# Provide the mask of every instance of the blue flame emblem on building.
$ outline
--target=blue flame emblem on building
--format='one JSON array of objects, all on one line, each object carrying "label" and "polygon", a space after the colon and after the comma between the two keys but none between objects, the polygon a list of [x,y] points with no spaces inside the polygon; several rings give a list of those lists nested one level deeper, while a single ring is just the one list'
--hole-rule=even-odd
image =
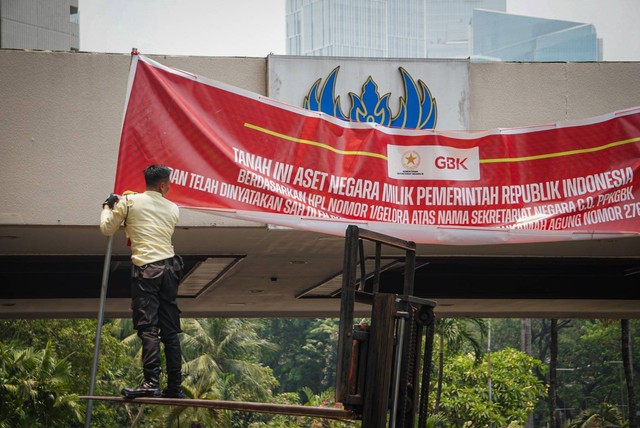
[{"label": "blue flame emblem on building", "polygon": [[370,75],[363,85],[360,95],[350,92],[351,106],[349,113],[345,114],[342,109],[339,96],[335,97],[335,88],[337,76],[340,67],[338,66],[328,76],[325,82],[321,87],[322,79],[318,79],[312,86],[304,100],[303,107],[309,110],[322,112],[346,121],[357,122],[374,122],[384,126],[411,129],[434,129],[437,121],[437,105],[427,85],[421,80],[415,81],[403,67],[399,68],[404,88],[404,97],[399,97],[399,110],[394,117],[389,106],[390,92],[380,96],[378,90],[378,86]]}]

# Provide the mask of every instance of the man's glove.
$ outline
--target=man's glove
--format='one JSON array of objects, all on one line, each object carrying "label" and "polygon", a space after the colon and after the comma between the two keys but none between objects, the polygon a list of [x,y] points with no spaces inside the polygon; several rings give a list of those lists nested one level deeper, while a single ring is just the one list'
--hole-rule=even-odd
[{"label": "man's glove", "polygon": [[117,194],[111,193],[106,199],[103,203],[102,206],[106,205],[111,209],[113,209],[115,205],[119,200],[119,196]]}]

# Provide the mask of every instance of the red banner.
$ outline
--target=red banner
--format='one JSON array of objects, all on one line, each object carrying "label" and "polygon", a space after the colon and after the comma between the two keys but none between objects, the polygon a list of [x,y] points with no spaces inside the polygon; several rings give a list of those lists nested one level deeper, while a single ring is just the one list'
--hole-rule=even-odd
[{"label": "red banner", "polygon": [[133,56],[114,192],[145,190],[141,171],[150,163],[162,163],[172,168],[172,186],[168,197],[182,207],[208,211],[247,220],[344,236],[345,227],[350,224],[418,243],[479,244],[552,241],[630,236],[640,234],[640,107],[587,120],[562,122],[536,127],[471,132],[393,129],[369,123],[346,122],[320,113],[309,111],[182,71],[166,67],[142,56]]}]

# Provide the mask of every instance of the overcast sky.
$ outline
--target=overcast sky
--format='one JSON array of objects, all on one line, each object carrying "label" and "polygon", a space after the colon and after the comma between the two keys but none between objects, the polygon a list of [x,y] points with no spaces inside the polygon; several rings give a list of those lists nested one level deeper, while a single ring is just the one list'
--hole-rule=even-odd
[{"label": "overcast sky", "polygon": [[[231,56],[264,57],[270,54],[286,55],[285,0],[79,0],[80,24],[80,50],[85,51],[119,53],[129,53],[134,46],[143,54],[155,54],[205,56]],[[604,61],[640,61],[640,0],[507,0],[507,12],[525,15],[590,23],[595,25],[599,38],[603,39]]]}]

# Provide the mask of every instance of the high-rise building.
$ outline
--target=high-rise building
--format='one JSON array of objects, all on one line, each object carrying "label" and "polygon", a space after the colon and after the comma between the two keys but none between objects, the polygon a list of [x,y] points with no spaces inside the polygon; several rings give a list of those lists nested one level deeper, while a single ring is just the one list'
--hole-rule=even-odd
[{"label": "high-rise building", "polygon": [[385,0],[287,0],[287,53],[294,55],[325,56],[388,57],[424,57],[426,36],[424,19],[426,12],[424,0],[403,0],[402,4]]},{"label": "high-rise building", "polygon": [[[468,58],[471,53],[471,39],[473,11],[477,8],[506,12],[506,0],[425,0],[427,12],[425,17],[427,32],[426,30],[427,43],[426,58]],[[396,3],[400,8],[403,2],[396,0],[390,0],[389,3]]]},{"label": "high-rise building", "polygon": [[473,8],[506,10],[506,0],[320,0],[287,0],[286,12],[287,34],[287,55],[376,57],[405,58],[454,57],[467,58],[470,53],[468,45]]},{"label": "high-rise building", "polygon": [[26,49],[68,51],[79,51],[79,23],[78,0],[0,0],[0,48],[11,49]]},{"label": "high-rise building", "polygon": [[473,61],[598,61],[602,58],[601,42],[592,24],[506,14],[506,0],[286,0],[287,55],[410,58],[469,58]]},{"label": "high-rise building", "polygon": [[509,14],[494,11],[475,9],[473,15],[473,45],[472,59],[479,61],[540,61],[544,62],[563,61],[602,61],[601,40],[597,38],[596,28],[590,24],[539,18]]}]

